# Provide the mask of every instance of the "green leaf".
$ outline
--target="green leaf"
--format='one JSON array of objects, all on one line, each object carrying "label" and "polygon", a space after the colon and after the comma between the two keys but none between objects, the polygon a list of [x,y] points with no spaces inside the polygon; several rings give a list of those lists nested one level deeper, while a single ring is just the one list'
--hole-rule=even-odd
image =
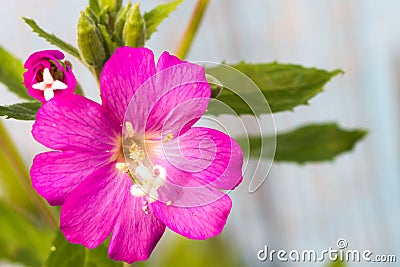
[{"label": "green leaf", "polygon": [[[340,70],[329,71],[313,68],[307,68],[297,65],[275,63],[263,64],[248,64],[243,62],[238,64],[230,66],[246,75],[257,85],[267,101],[272,112],[276,112],[292,110],[296,106],[309,104],[307,101],[323,90],[323,86],[333,77],[343,72]],[[248,85],[239,86],[233,77],[226,77],[226,67],[221,66],[206,69],[206,72],[216,77],[225,87],[217,99],[227,104],[235,111],[239,114],[253,114],[252,109],[257,109],[257,105],[262,105],[262,102],[245,104],[247,103],[242,99],[249,99],[256,97],[254,90],[249,90]],[[215,114],[219,114],[219,110],[210,110],[209,112]],[[238,88],[235,94],[228,88]]]},{"label": "green leaf", "polygon": [[[296,163],[316,162],[332,160],[340,154],[352,150],[357,142],[363,139],[367,132],[359,129],[347,130],[340,128],[337,124],[331,123],[325,124],[314,124],[303,126],[292,131],[278,134],[276,141],[276,146],[275,161],[298,162]],[[267,137],[263,138],[262,143],[260,138],[254,137],[250,137],[249,140],[251,157],[257,157],[260,153],[261,144],[264,146],[273,143],[273,137]],[[241,145],[246,144],[244,138],[239,138],[238,141]]]},{"label": "green leaf", "polygon": [[27,266],[41,266],[48,253],[49,245],[51,241],[52,235],[50,231],[42,229],[37,225],[35,225],[26,218],[24,217],[18,212],[8,206],[2,201],[0,201],[0,228],[2,232],[0,236],[0,259],[5,259],[12,262],[21,263]]},{"label": "green leaf", "polygon": [[9,90],[17,95],[22,98],[27,99],[32,99],[27,92],[27,90],[23,84],[23,74],[25,71],[22,62],[0,46],[0,82],[4,84]]},{"label": "green leaf", "polygon": [[147,40],[150,39],[151,35],[155,32],[157,28],[162,21],[169,16],[169,14],[177,8],[179,4],[181,4],[183,0],[176,0],[166,4],[161,4],[152,10],[144,14],[144,18],[146,27],[146,36]]},{"label": "green leaf", "polygon": [[5,106],[0,106],[0,116],[4,116],[8,119],[11,118],[19,120],[35,120],[36,116],[36,114],[42,103],[38,101],[33,101],[31,102],[18,103],[16,104]]},{"label": "green leaf", "polygon": [[59,230],[51,248],[51,252],[45,264],[46,267],[68,267],[72,266],[77,267],[121,267],[124,265],[120,262],[116,262],[108,258],[107,249],[105,245],[102,245],[95,249],[89,250],[83,246],[79,245],[72,244],[68,242]]},{"label": "green leaf", "polygon": [[65,42],[57,37],[53,34],[50,34],[46,32],[41,28],[39,26],[33,19],[29,19],[29,18],[24,17],[22,18],[25,22],[25,23],[29,25],[33,31],[43,38],[48,42],[58,47],[62,50],[77,58],[78,59],[80,59],[80,55],[78,49],[73,46],[72,45]]}]

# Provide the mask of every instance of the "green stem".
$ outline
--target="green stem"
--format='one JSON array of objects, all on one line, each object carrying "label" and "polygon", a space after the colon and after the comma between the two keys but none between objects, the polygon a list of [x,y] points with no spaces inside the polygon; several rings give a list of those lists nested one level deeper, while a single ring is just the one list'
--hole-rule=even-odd
[{"label": "green stem", "polygon": [[100,67],[94,67],[92,68],[92,72],[94,75],[96,79],[97,83],[99,86],[100,88],[100,80],[102,69],[101,65]]},{"label": "green stem", "polygon": [[175,53],[179,58],[184,59],[189,51],[200,24],[205,13],[207,7],[209,3],[209,0],[198,0],[191,18],[187,28]]},{"label": "green stem", "polygon": [[44,219],[49,226],[54,229],[58,228],[57,218],[55,212],[45,203],[43,199],[39,197],[31,186],[29,174],[24,163],[17,150],[17,149],[13,143],[11,138],[3,124],[0,119],[0,150],[4,152],[11,167],[20,184],[36,208],[40,211]]}]

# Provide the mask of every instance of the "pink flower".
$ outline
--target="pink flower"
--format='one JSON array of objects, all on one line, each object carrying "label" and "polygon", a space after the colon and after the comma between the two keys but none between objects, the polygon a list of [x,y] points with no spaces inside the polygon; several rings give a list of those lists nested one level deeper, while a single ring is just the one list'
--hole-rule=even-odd
[{"label": "pink flower", "polygon": [[166,226],[177,233],[192,239],[205,239],[218,235],[223,229],[232,205],[230,198],[220,190],[234,189],[242,180],[241,168],[243,159],[240,147],[228,135],[213,129],[192,126],[205,112],[209,102],[210,90],[203,67],[180,60],[164,51],[155,67],[153,52],[145,48],[118,48],[104,67],[101,77],[101,91],[102,105],[78,95],[72,95],[56,98],[40,107],[32,132],[34,138],[44,145],[55,150],[35,156],[31,172],[33,186],[51,205],[61,205],[60,227],[68,241],[92,248],[97,247],[112,233],[109,248],[110,258],[131,262],[147,259],[164,232]]},{"label": "pink flower", "polygon": [[65,58],[63,53],[57,50],[45,50],[31,54],[23,66],[28,70],[24,74],[24,84],[31,96],[42,102],[48,101],[55,96],[73,94],[75,88],[77,83],[74,75],[68,63],[60,61]]}]

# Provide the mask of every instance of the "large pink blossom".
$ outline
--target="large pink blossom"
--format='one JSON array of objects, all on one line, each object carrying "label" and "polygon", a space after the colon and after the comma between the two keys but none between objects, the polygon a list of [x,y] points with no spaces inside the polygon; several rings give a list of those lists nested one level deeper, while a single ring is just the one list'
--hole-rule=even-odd
[{"label": "large pink blossom", "polygon": [[206,111],[210,95],[210,90],[203,67],[180,60],[164,51],[156,66],[152,51],[145,48],[118,48],[104,67],[101,77],[101,91],[102,105],[78,95],[58,97],[40,107],[32,132],[35,139],[44,145],[55,150],[37,155],[34,159],[31,174],[33,187],[52,205],[61,205],[60,227],[68,241],[92,248],[97,247],[111,235],[109,251],[110,258],[131,262],[147,259],[161,237],[166,227],[190,239],[206,239],[219,234],[223,229],[232,205],[231,199],[222,190],[232,190],[242,181],[242,152],[236,142],[227,135],[214,129],[192,126]]}]

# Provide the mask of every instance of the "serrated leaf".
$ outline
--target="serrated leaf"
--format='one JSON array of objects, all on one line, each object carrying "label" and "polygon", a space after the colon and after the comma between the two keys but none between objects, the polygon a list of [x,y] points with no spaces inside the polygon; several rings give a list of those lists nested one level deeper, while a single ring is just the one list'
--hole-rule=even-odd
[{"label": "serrated leaf", "polygon": [[53,34],[50,34],[45,31],[41,28],[39,26],[33,19],[28,19],[30,18],[23,17],[22,19],[30,26],[33,32],[37,33],[40,37],[44,38],[47,42],[56,46],[67,53],[77,58],[78,59],[80,59],[80,55],[78,49],[76,48],[72,45],[67,43],[59,38]]},{"label": "serrated leaf", "polygon": [[55,239],[51,248],[51,252],[45,264],[46,267],[68,267],[72,266],[77,267],[121,267],[124,265],[120,262],[116,262],[108,258],[107,249],[104,245],[100,245],[97,249],[89,250],[83,246],[79,245],[72,244],[68,242],[60,231],[58,231]]},{"label": "serrated leaf", "polygon": [[[266,64],[253,64],[241,63],[230,66],[246,75],[257,85],[267,101],[272,112],[278,112],[292,110],[294,107],[307,104],[310,99],[323,90],[323,86],[333,77],[341,73],[341,70],[327,71],[321,69],[311,68],[306,68],[300,65],[282,64],[274,62]],[[244,86],[239,88],[235,95],[229,88],[233,86],[237,88],[238,84],[228,84],[232,81],[236,81],[232,78],[227,79],[224,75],[226,67],[217,67],[206,69],[206,72],[216,77],[225,87],[217,99],[225,103],[239,114],[252,114],[252,109],[257,109],[256,104],[252,103],[246,104],[243,99],[254,97],[254,91],[250,90]],[[219,114],[220,110],[210,110],[209,112],[213,114]]]},{"label": "serrated leaf", "polygon": [[8,119],[11,118],[19,120],[35,120],[36,116],[36,114],[42,103],[38,101],[33,101],[31,102],[18,103],[16,104],[5,106],[0,106],[0,116],[4,116]]},{"label": "serrated leaf", "polygon": [[184,0],[176,0],[166,4],[161,4],[152,10],[144,14],[144,18],[146,27],[146,40],[150,39],[151,35],[157,30],[157,28],[162,21],[168,17],[170,13],[176,9],[182,2]]},{"label": "serrated leaf", "polygon": [[36,225],[35,225],[26,218],[2,201],[0,201],[0,228],[2,232],[0,236],[0,259],[5,259],[12,262],[24,264],[26,266],[41,266],[47,254],[48,245],[51,241],[52,235],[50,231],[42,229]]},{"label": "serrated leaf", "polygon": [[[363,139],[366,134],[366,130],[354,129],[349,130],[340,128],[337,124],[330,123],[324,124],[312,124],[303,126],[288,132],[278,134],[276,138],[276,146],[275,161],[295,162],[299,163],[318,162],[332,160],[337,156],[345,152],[351,151],[357,142]],[[273,143],[273,137],[263,137],[262,143],[260,137],[249,137],[250,153],[250,157],[257,157],[260,153],[261,146],[267,145]],[[242,138],[238,138],[238,142],[243,145],[247,142]]]},{"label": "serrated leaf", "polygon": [[32,99],[27,92],[27,90],[23,84],[23,74],[25,70],[21,61],[0,46],[0,82],[4,84],[8,89],[10,91],[14,93],[20,97],[26,99]]}]

